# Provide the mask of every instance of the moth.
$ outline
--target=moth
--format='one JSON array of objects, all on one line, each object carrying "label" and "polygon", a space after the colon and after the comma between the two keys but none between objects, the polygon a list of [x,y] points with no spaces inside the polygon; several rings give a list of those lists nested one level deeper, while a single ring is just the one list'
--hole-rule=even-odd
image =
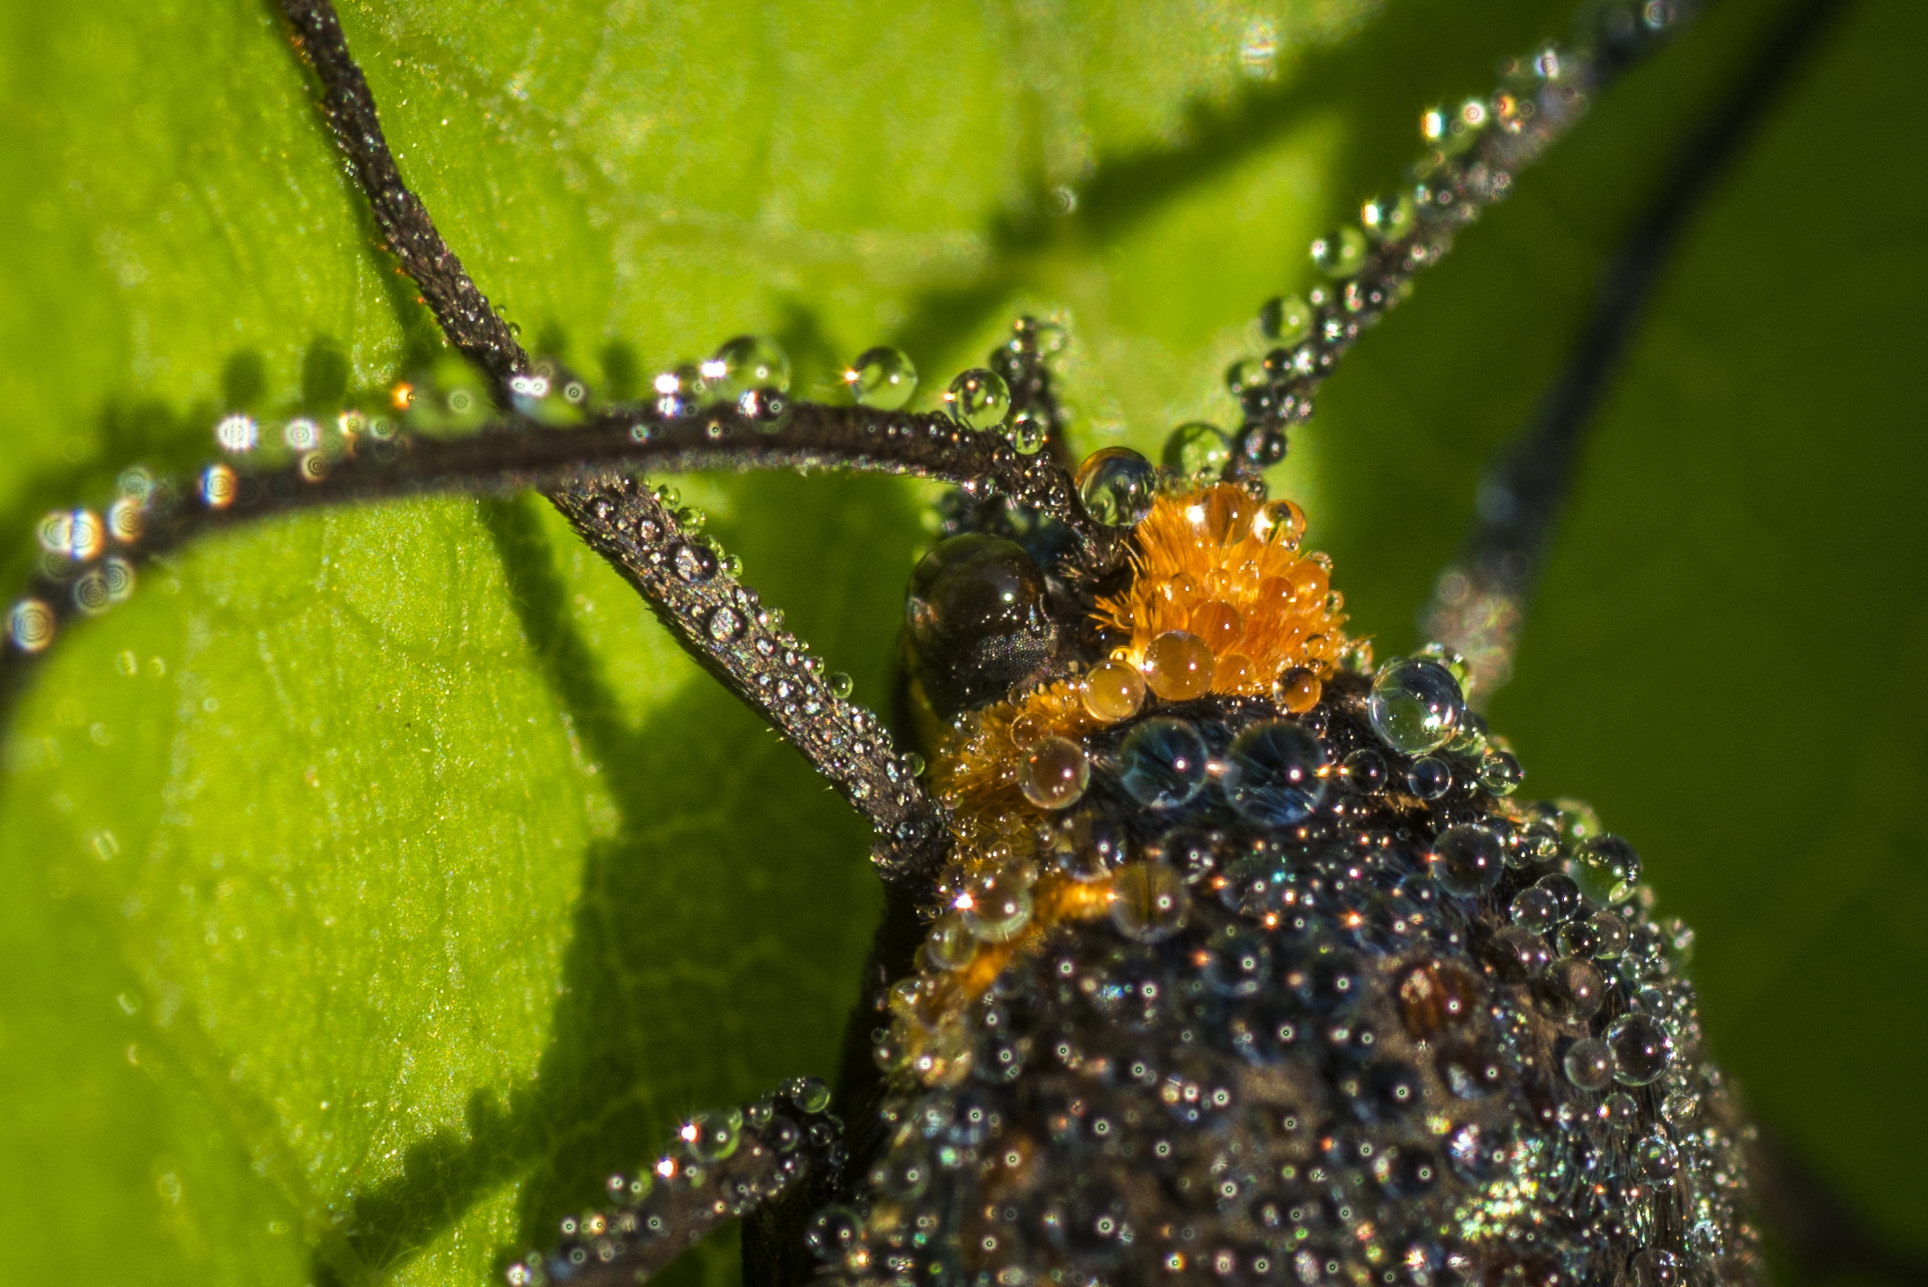
[{"label": "moth", "polygon": [[[410,1240],[420,1237],[423,1231],[438,1228],[435,1215],[423,1215],[425,1209],[433,1206],[433,1201],[424,1202],[423,1196],[449,1190],[449,1180],[459,1173],[468,1176],[463,1182],[473,1185],[486,1185],[487,1179],[474,1179],[475,1171],[487,1169],[476,1163],[466,1169],[460,1165],[461,1151],[456,1145],[465,1143],[472,1159],[523,1149],[526,1163],[528,1144],[519,1143],[505,1149],[502,1143],[504,1138],[516,1139],[515,1101],[512,1096],[493,1106],[485,1096],[480,1107],[463,1121],[459,1112],[446,1120],[447,1135],[438,1137],[431,1130],[425,1138],[443,1142],[416,1155],[402,1170],[403,1177],[413,1176],[413,1181],[395,1185],[385,1193],[376,1192],[371,1198],[362,1188],[355,1191],[360,1202],[354,1204],[356,1215],[337,1229],[334,1242],[325,1247],[326,1254],[317,1253],[316,1258],[324,1264],[372,1262],[381,1265],[383,1255],[395,1255],[399,1260],[415,1253]],[[147,1059],[158,1057],[153,1044],[166,1045],[165,1035],[169,1030],[155,1011],[166,1007],[165,987],[158,987],[156,996],[149,997],[142,994],[142,972],[136,969],[135,987],[113,991],[112,997],[127,996],[138,1014],[129,1018],[139,1019],[142,1014],[152,1016],[160,1036],[150,1037]],[[117,835],[109,838],[100,834],[100,829],[83,827],[75,832],[74,852],[90,856],[87,861],[102,861],[98,850],[122,845],[125,853],[125,840]],[[669,1109],[659,1109],[659,1114],[666,1119],[702,1105],[726,1101],[730,1096],[713,1088],[713,1082],[685,1090],[686,1102]],[[156,1176],[143,1179],[144,1188],[161,1196],[161,1201],[172,1201],[165,1196],[170,1190],[165,1180],[172,1175],[172,1184],[179,1186],[191,1197],[201,1191],[191,1173],[184,1179],[174,1170],[161,1170]],[[532,1228],[539,1223],[547,1223],[557,1210],[570,1209],[569,1203],[579,1205],[586,1200],[581,1194],[582,1185],[577,1183],[574,1195],[531,1200],[531,1207],[548,1200],[550,1208],[540,1222],[532,1211],[521,1218]],[[610,1165],[633,1163],[636,1151],[651,1147],[651,1141],[662,1136],[666,1121],[655,1123],[649,1140],[640,1139],[644,1132],[639,1129],[633,1133],[635,1138],[621,1146],[630,1156],[614,1159]],[[112,721],[82,719],[77,727],[98,746],[93,727],[99,723],[110,742],[116,736],[128,737],[125,724],[118,726]],[[717,891],[714,904],[730,915],[742,914],[743,908],[732,900],[741,896],[731,884]],[[779,1075],[797,1071],[793,1064],[766,1072],[755,1080],[758,1085],[776,1081]],[[513,543],[518,533],[511,522],[498,520],[497,529],[506,533],[497,538],[500,543]],[[824,916],[826,923],[863,922],[866,916]],[[158,650],[142,656],[136,648],[137,672],[162,652]],[[445,1164],[445,1170],[438,1174],[434,1159],[445,1154],[456,1158],[455,1162]],[[571,1163],[579,1168],[578,1178],[599,1178],[589,1171],[589,1163]],[[593,1023],[597,1013],[596,1007],[591,1006],[580,1012],[585,1024]],[[112,649],[100,659],[117,664],[120,653],[130,649]],[[514,1238],[523,1232],[518,1230],[514,1233],[502,1233],[499,1242],[515,1246]],[[450,1254],[445,1247],[417,1263],[434,1264],[435,1256]],[[384,1199],[391,1214],[386,1225],[375,1217],[383,1210]],[[273,1158],[254,1158],[255,1162],[272,1170]],[[322,765],[304,766],[303,774],[313,766],[318,781],[322,781]],[[804,933],[803,943],[812,944],[822,942],[819,937]],[[617,1141],[611,1140],[602,1146],[611,1152],[618,1152]],[[901,582],[903,568],[901,564],[889,581]],[[196,693],[195,700],[205,703],[207,696],[212,695],[218,703],[219,695]],[[368,1250],[379,1242],[387,1248],[401,1247],[400,1252],[380,1249]],[[753,550],[747,557],[753,572],[758,563]],[[806,892],[812,896],[821,896],[821,889],[813,884]],[[747,1098],[754,1088],[746,1085],[738,1096]],[[424,1037],[411,1044],[417,1047],[432,1044]],[[142,1056],[136,1050],[136,1059],[128,1062],[129,1067],[139,1067],[138,1060]],[[255,1098],[256,1104],[273,1101],[273,1096]],[[568,1185],[558,1179],[551,1187],[560,1190]],[[278,1182],[283,1193],[289,1191],[285,1178]],[[638,900],[647,906],[657,903],[656,898]],[[1301,446],[1312,436],[1308,433],[1300,435]],[[525,598],[532,592],[525,587],[518,593]],[[57,711],[51,721],[62,728]],[[658,1057],[669,1058],[670,1052],[663,1048]],[[1241,315],[1246,309],[1242,302],[1235,311]],[[850,935],[852,940],[860,939],[861,935],[853,931]],[[209,898],[218,886],[217,880],[210,888]],[[586,759],[593,761],[600,758],[592,752]],[[209,858],[229,858],[231,855],[217,854]],[[275,1222],[270,1219],[260,1223],[265,1227]],[[309,789],[318,791],[328,789],[318,785]],[[319,1238],[317,1243],[329,1243],[328,1238]],[[202,715],[217,714],[203,708]],[[506,1128],[499,1124],[504,1120],[512,1124]],[[110,864],[117,859],[117,855],[106,859]],[[485,1254],[491,1254],[498,1248],[490,1247]],[[1529,767],[1536,767],[1529,755]],[[191,1053],[177,1057],[186,1060]],[[462,1191],[458,1183],[453,1191]],[[205,424],[198,431],[205,433]],[[123,676],[132,680],[138,676]],[[285,1237],[285,1233],[270,1236]],[[402,1138],[409,1138],[404,1130]],[[178,673],[173,677],[178,683]],[[103,625],[100,629],[113,628]],[[245,1069],[242,1081],[246,1081]]]}]

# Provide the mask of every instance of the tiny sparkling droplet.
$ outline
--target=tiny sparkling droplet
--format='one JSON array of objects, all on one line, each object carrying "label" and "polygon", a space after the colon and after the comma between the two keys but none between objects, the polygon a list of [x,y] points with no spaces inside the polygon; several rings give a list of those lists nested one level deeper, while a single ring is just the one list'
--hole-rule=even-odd
[{"label": "tiny sparkling droplet", "polygon": [[1181,928],[1188,914],[1190,898],[1184,879],[1174,868],[1160,862],[1138,862],[1125,865],[1113,875],[1111,915],[1114,925],[1129,938],[1141,942],[1154,942],[1169,936]]},{"label": "tiny sparkling droplet", "polygon": [[1273,720],[1248,727],[1236,737],[1226,753],[1223,788],[1226,799],[1241,816],[1266,826],[1291,826],[1309,817],[1323,799],[1326,783],[1321,773],[1327,759],[1324,747],[1309,731],[1295,721]]},{"label": "tiny sparkling droplet", "polygon": [[1312,329],[1313,311],[1303,298],[1297,295],[1287,295],[1269,300],[1260,308],[1259,326],[1266,339],[1278,344],[1289,346],[1308,338]]},{"label": "tiny sparkling droplet", "polygon": [[1406,778],[1409,791],[1420,800],[1429,802],[1443,797],[1452,785],[1451,767],[1443,757],[1428,755],[1416,759],[1408,770]]},{"label": "tiny sparkling droplet", "polygon": [[1134,666],[1115,660],[1107,660],[1093,667],[1085,676],[1082,700],[1085,709],[1095,718],[1109,724],[1134,716],[1142,706],[1146,691],[1145,679]]},{"label": "tiny sparkling droplet", "polygon": [[1584,1038],[1574,1042],[1562,1057],[1562,1067],[1569,1081],[1581,1090],[1595,1091],[1602,1089],[1611,1083],[1613,1072],[1612,1057],[1606,1043],[1598,1038]]},{"label": "tiny sparkling droplet", "polygon": [[1217,426],[1204,422],[1190,422],[1178,426],[1168,436],[1163,447],[1163,465],[1181,478],[1196,481],[1208,481],[1220,477],[1232,458],[1231,444],[1226,434]]},{"label": "tiny sparkling droplet", "polygon": [[1468,898],[1495,888],[1504,872],[1505,843],[1491,829],[1471,824],[1458,824],[1440,833],[1434,844],[1431,868],[1434,880],[1448,893]]},{"label": "tiny sparkling droplet", "polygon": [[735,401],[751,391],[765,388],[787,393],[791,380],[791,369],[787,354],[774,340],[764,336],[742,335],[726,341],[701,369],[706,387],[726,400]]},{"label": "tiny sparkling droplet", "polygon": [[1616,1020],[1607,1030],[1605,1039],[1613,1054],[1615,1079],[1624,1085],[1635,1086],[1647,1085],[1659,1078],[1671,1060],[1672,1044],[1664,1029],[1655,1020],[1639,1014],[1627,1014]]},{"label": "tiny sparkling droplet", "polygon": [[1200,734],[1187,722],[1168,718],[1152,718],[1136,726],[1126,738],[1119,752],[1121,786],[1141,804],[1156,809],[1173,808],[1188,802],[1197,795],[1206,778],[1208,750]]},{"label": "tiny sparkling droplet", "polygon": [[252,417],[237,413],[223,418],[215,425],[214,436],[220,449],[231,454],[246,454],[256,449],[259,439],[259,429],[257,423]]},{"label": "tiny sparkling droplet", "polygon": [[1066,737],[1053,736],[1040,739],[1029,748],[1020,764],[1018,778],[1020,790],[1031,803],[1042,809],[1056,810],[1069,807],[1083,797],[1089,782],[1089,760],[1082,746]]},{"label": "tiny sparkling droplet", "polygon": [[30,598],[16,602],[9,615],[9,638],[21,652],[36,653],[43,651],[52,643],[57,627],[57,616],[51,607],[41,600]]},{"label": "tiny sparkling droplet", "polygon": [[1314,241],[1311,246],[1311,256],[1314,266],[1327,276],[1336,279],[1344,279],[1356,275],[1364,265],[1369,247],[1365,233],[1353,226],[1345,226]]},{"label": "tiny sparkling droplet", "polygon": [[1183,701],[1201,696],[1209,690],[1215,673],[1216,659],[1210,647],[1195,635],[1186,631],[1168,631],[1154,638],[1147,647],[1142,670],[1146,684],[1154,694],[1166,701]]},{"label": "tiny sparkling droplet", "polygon": [[1081,465],[1075,480],[1083,508],[1097,523],[1114,527],[1136,526],[1151,510],[1156,491],[1156,471],[1149,461],[1137,452],[1121,447],[1107,447],[1092,453]]},{"label": "tiny sparkling droplet", "polygon": [[919,379],[911,359],[901,351],[887,346],[878,346],[865,350],[842,375],[854,401],[860,405],[888,411],[898,410],[906,405],[914,394]]},{"label": "tiny sparkling droplet", "polygon": [[974,368],[960,373],[951,383],[945,395],[945,402],[952,416],[961,426],[977,431],[991,430],[1002,424],[1010,408],[1011,400],[1009,389],[1002,377],[986,369]]},{"label": "tiny sparkling droplet", "polygon": [[1458,730],[1465,713],[1464,701],[1458,684],[1444,666],[1426,658],[1405,658],[1386,665],[1375,678],[1367,708],[1374,731],[1391,747],[1402,754],[1415,755],[1435,750],[1449,742]]},{"label": "tiny sparkling droplet", "polygon": [[1589,902],[1596,907],[1606,907],[1624,902],[1631,897],[1640,878],[1641,860],[1631,844],[1616,834],[1593,835],[1580,843],[1569,866],[1569,873]]},{"label": "tiny sparkling droplet", "polygon": [[1416,205],[1410,192],[1399,191],[1372,199],[1363,205],[1361,211],[1361,224],[1368,237],[1380,243],[1398,240],[1411,231],[1416,219]]}]

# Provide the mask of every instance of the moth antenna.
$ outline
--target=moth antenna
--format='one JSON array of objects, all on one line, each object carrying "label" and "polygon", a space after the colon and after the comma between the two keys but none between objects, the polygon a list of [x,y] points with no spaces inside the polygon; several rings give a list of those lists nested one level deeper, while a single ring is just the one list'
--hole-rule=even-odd
[{"label": "moth antenna", "polygon": [[425,204],[406,184],[387,144],[373,95],[348,46],[331,0],[282,0],[281,7],[293,30],[293,44],[316,73],[321,89],[320,106],[348,166],[393,254],[416,284],[449,343],[505,390],[514,376],[530,371],[532,363],[506,322],[498,315],[441,236]]},{"label": "moth antenna", "polygon": [[1244,414],[1221,476],[1257,487],[1264,469],[1284,459],[1288,429],[1312,416],[1315,391],[1362,333],[1409,294],[1418,272],[1445,257],[1459,231],[1508,194],[1517,176],[1572,127],[1617,75],[1660,44],[1700,7],[1698,0],[1643,5],[1638,13],[1588,7],[1567,44],[1546,46],[1508,63],[1494,92],[1424,113],[1421,129],[1430,146],[1397,186],[1362,206],[1359,217],[1311,243],[1311,258],[1327,282],[1304,295],[1274,298],[1260,309],[1260,331],[1275,348],[1234,364],[1225,377]]},{"label": "moth antenna", "polygon": [[[939,861],[946,844],[942,810],[918,782],[912,762],[898,754],[880,721],[827,683],[818,662],[725,566],[713,544],[683,531],[675,514],[649,489],[629,477],[563,483],[542,491],[586,541],[628,581],[686,652],[763,718],[869,821],[882,840],[873,856],[886,879],[900,879]],[[373,96],[347,45],[331,0],[282,0],[297,41],[321,81],[324,112],[355,176],[403,267],[416,280],[450,343],[495,380],[499,397],[511,402],[532,367],[527,355],[442,239],[424,203],[408,189],[386,144]]]},{"label": "moth antenna", "polygon": [[1508,679],[1531,597],[1549,555],[1571,492],[1578,456],[1623,368],[1630,344],[1690,221],[1849,6],[1848,0],[1808,0],[1795,6],[1763,41],[1738,83],[1708,112],[1626,237],[1603,266],[1597,297],[1564,364],[1522,426],[1490,459],[1478,485],[1476,515],[1458,554],[1436,578],[1434,594],[1418,616],[1423,633],[1464,658],[1467,701],[1480,709]]},{"label": "moth antenna", "polygon": [[[101,611],[131,594],[137,561],[239,519],[325,502],[437,491],[538,486],[591,547],[613,564],[685,650],[792,745],[872,826],[880,838],[872,857],[887,883],[935,870],[948,849],[943,810],[917,780],[917,764],[897,752],[878,717],[856,705],[753,591],[740,584],[712,540],[688,532],[658,495],[633,478],[583,464],[581,448],[619,436],[636,449],[650,445],[646,416],[623,419],[620,434],[483,434],[467,440],[376,440],[344,460],[306,451],[292,469],[246,474],[222,464],[208,468],[192,489],[139,487],[100,516],[85,510],[53,515],[43,524],[40,590],[14,603],[0,650],[0,703],[11,699],[33,658],[47,649],[66,619]],[[283,0],[296,45],[319,77],[323,113],[391,248],[456,350],[487,374],[505,408],[530,394],[533,363],[439,234],[424,203],[407,187],[385,142],[374,100],[328,0]],[[798,418],[799,431],[854,447],[864,427],[835,416]],[[689,467],[697,440],[671,435],[655,453],[665,465]],[[796,465],[807,446],[792,437],[784,464]],[[253,446],[252,422],[242,436]]]}]

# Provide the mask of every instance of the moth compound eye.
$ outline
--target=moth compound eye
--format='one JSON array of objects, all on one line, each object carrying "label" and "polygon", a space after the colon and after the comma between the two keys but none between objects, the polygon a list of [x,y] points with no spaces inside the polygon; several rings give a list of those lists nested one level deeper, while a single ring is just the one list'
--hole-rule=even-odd
[{"label": "moth compound eye", "polygon": [[906,606],[906,622],[918,677],[935,711],[946,720],[961,710],[1005,696],[1013,687],[1042,677],[1055,648],[1058,630],[1047,613],[1045,576],[1029,555],[1013,542],[978,533],[948,538],[926,555],[912,574]]}]

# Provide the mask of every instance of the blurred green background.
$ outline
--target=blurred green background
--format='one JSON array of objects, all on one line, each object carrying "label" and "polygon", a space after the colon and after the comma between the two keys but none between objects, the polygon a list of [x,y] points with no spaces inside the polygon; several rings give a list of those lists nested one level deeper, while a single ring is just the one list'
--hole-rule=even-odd
[{"label": "blurred green background", "polygon": [[[302,518],[227,537],[146,572],[134,602],[67,639],[14,715],[0,792],[0,1234],[10,1279],[175,1283],[480,1283],[696,1108],[749,1097],[788,1074],[829,1072],[877,905],[855,824],[788,752],[694,670],[542,505],[526,498],[425,503]],[[1183,6],[803,1],[749,7],[558,0],[537,4],[348,4],[343,14],[404,166],[488,295],[542,348],[609,388],[750,329],[779,335],[811,394],[871,342],[901,343],[925,374],[925,401],[1024,310],[1061,316],[1075,336],[1063,374],[1084,444],[1154,445],[1177,420],[1232,416],[1218,379],[1264,295],[1310,284],[1304,244],[1398,174],[1429,102],[1490,86],[1497,61],[1565,28],[1565,0],[1207,0]],[[1926,9],[1903,0],[1860,3],[1700,214],[1586,456],[1573,510],[1495,723],[1519,748],[1532,794],[1584,796],[1642,849],[1665,910],[1695,924],[1707,1032],[1757,1110],[1894,1237],[1928,1248],[1928,1118],[1921,1106],[1928,855],[1918,824],[1928,763],[1928,546],[1917,531],[1928,447],[1914,382],[1922,360]],[[236,405],[273,420],[389,380],[431,341],[342,176],[272,12],[257,3],[0,5],[1,564],[17,579],[46,508],[104,498],[128,462],[180,469],[208,453],[213,419]],[[1382,657],[1414,644],[1413,612],[1463,532],[1481,459],[1524,415],[1576,327],[1600,260],[1699,111],[1728,83],[1781,2],[1728,0],[1636,74],[1347,360],[1281,474]],[[925,492],[897,481],[758,478],[684,484],[769,598],[880,706]],[[676,1275],[729,1281],[727,1239]]]}]

